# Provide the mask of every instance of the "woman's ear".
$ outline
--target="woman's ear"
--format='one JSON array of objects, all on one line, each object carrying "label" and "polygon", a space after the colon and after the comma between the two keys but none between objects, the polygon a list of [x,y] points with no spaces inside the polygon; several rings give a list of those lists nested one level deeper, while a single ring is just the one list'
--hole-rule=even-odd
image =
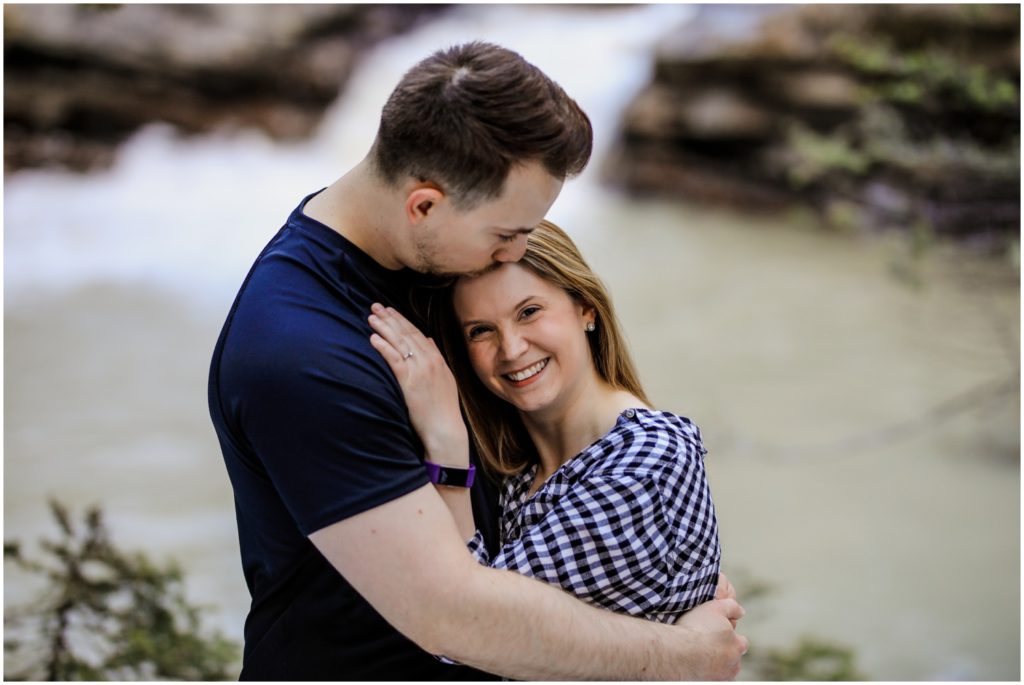
[{"label": "woman's ear", "polygon": [[427,182],[416,183],[407,196],[404,208],[407,219],[411,224],[418,224],[427,218],[430,214],[445,197],[444,193],[434,185]]},{"label": "woman's ear", "polygon": [[581,316],[585,326],[588,331],[592,331],[596,325],[596,319],[597,315],[595,307],[586,301],[580,301],[579,305],[581,309]]}]

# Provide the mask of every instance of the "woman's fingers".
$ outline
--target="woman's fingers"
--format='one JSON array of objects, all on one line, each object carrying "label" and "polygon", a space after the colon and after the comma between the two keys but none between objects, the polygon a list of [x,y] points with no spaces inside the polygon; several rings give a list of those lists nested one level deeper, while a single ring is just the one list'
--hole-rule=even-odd
[{"label": "woman's fingers", "polygon": [[425,337],[404,317],[392,309],[374,303],[368,320],[374,332],[370,338],[372,346],[385,358],[401,387],[413,426],[419,435],[428,454],[461,454],[468,451],[466,431],[460,411],[456,383],[433,340]]},{"label": "woman's fingers", "polygon": [[396,337],[406,337],[410,343],[418,347],[425,339],[421,331],[417,328],[395,309],[375,303],[371,308],[372,312],[381,320]]},{"label": "woman's fingers", "polygon": [[371,345],[375,348],[388,363],[392,370],[397,372],[398,367],[402,361],[402,355],[397,351],[395,347],[377,333],[373,333],[370,338]]},{"label": "woman's fingers", "polygon": [[414,352],[418,350],[423,350],[424,336],[400,314],[391,308],[385,308],[375,303],[372,308],[373,314],[369,317],[369,321],[374,330],[399,350],[406,352]]},{"label": "woman's fingers", "polygon": [[415,338],[404,333],[392,317],[371,314],[368,321],[373,329],[381,338],[398,351],[405,359],[410,352],[415,353],[419,346]]}]

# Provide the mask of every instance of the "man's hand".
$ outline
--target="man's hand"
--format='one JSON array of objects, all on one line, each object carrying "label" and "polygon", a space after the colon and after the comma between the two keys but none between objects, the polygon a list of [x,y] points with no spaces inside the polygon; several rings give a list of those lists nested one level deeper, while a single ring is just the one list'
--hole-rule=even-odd
[{"label": "man's hand", "polygon": [[718,582],[716,592],[714,599],[729,599],[738,600],[736,590],[724,573],[720,573],[718,577]]},{"label": "man's hand", "polygon": [[699,641],[702,645],[701,649],[694,651],[703,657],[700,661],[694,663],[696,670],[692,678],[696,680],[732,680],[739,674],[741,667],[741,657],[747,652],[748,642],[746,638],[737,634],[734,628],[736,623],[745,613],[742,607],[735,599],[716,599],[701,605],[684,614],[677,624],[693,632],[687,638]]},{"label": "man's hand", "polygon": [[[720,573],[718,578],[718,582],[716,592],[714,599],[729,599],[738,601],[737,594],[735,588],[724,574]],[[738,619],[734,619],[730,621],[735,629]]]}]

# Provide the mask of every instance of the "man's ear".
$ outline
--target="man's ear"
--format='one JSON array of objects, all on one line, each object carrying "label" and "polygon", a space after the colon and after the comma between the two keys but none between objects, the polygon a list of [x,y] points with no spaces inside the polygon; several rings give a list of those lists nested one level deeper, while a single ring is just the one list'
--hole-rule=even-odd
[{"label": "man's ear", "polygon": [[426,219],[429,215],[445,197],[444,193],[434,185],[427,183],[419,183],[407,195],[405,206],[406,217],[411,224],[417,224]]}]

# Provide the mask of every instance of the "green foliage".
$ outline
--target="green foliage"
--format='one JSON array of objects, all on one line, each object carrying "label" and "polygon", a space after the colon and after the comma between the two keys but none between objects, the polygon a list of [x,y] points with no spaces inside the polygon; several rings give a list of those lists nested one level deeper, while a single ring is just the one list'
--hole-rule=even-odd
[{"label": "green foliage", "polygon": [[885,74],[892,68],[893,58],[892,52],[887,43],[877,38],[869,41],[864,41],[860,37],[843,33],[837,33],[829,39],[829,47],[835,56],[855,69],[866,74]]},{"label": "green foliage", "polygon": [[[865,680],[865,676],[856,670],[854,651],[846,646],[817,637],[803,637],[794,644],[784,648],[761,648],[755,640],[743,661],[742,681],[824,681]],[[738,626],[741,633],[745,633],[745,626],[772,613],[768,605],[780,588],[761,579],[742,568],[730,568],[726,572],[740,592],[740,600],[748,613]]]},{"label": "green foliage", "polygon": [[128,554],[112,545],[99,508],[93,507],[84,514],[83,528],[75,525],[64,506],[52,500],[49,507],[60,531],[61,539],[40,541],[43,557],[33,560],[24,555],[21,543],[4,541],[4,560],[46,581],[46,589],[30,603],[5,611],[5,678],[35,680],[120,680],[147,679],[223,680],[235,678],[232,669],[239,655],[239,645],[217,633],[203,634],[200,623],[200,609],[187,603],[181,571],[174,563],[160,568],[140,553]]},{"label": "green foliage", "polygon": [[908,133],[906,123],[891,107],[879,104],[864,107],[854,125],[855,135],[864,141],[862,148],[872,163],[899,170],[914,178],[925,180],[955,173],[998,179],[1011,179],[1019,175],[1019,136],[1013,136],[1003,145],[998,148],[983,146],[965,137],[943,136],[915,142]]},{"label": "green foliage", "polygon": [[1015,136],[996,150],[966,138],[959,139],[947,136],[918,140],[909,135],[905,122],[890,104],[874,103],[862,107],[855,118],[842,127],[827,134],[819,133],[798,122],[791,123],[786,132],[786,177],[790,187],[800,190],[812,184],[834,180],[837,176],[858,179],[867,178],[881,169],[895,170],[904,178],[925,183],[941,179],[953,173],[999,180],[1016,178],[1019,173],[1020,153],[1019,138]]},{"label": "green foliage", "polygon": [[828,42],[833,57],[863,76],[862,85],[868,96],[854,119],[829,133],[818,133],[796,122],[787,129],[786,144],[789,161],[786,171],[789,185],[796,189],[835,178],[836,174],[850,178],[865,178],[881,169],[894,170],[913,183],[927,182],[953,174],[1011,180],[1019,174],[1019,136],[1012,135],[1000,146],[982,145],[965,135],[911,136],[899,107],[909,105],[944,110],[950,102],[980,112],[1016,112],[1020,96],[1016,84],[1007,76],[935,45],[900,52],[886,36],[863,36],[851,33],[836,33]]},{"label": "green foliage", "polygon": [[[922,254],[940,237],[999,231],[1009,241],[1018,226],[1012,209],[1020,176],[1019,8],[1003,6],[976,8],[941,6],[910,10],[901,7],[860,12],[857,8],[835,15],[841,19],[806,23],[809,34],[815,33],[821,47],[813,68],[838,73],[855,97],[830,110],[804,111],[802,105],[781,114],[783,140],[774,141],[763,163],[772,182],[781,183],[824,213],[827,226],[834,228],[865,227],[898,228],[909,232],[914,255]],[[916,270],[899,264],[894,274],[909,285],[920,286]]]},{"label": "green foliage", "polygon": [[790,184],[795,188],[802,188],[832,171],[841,171],[856,176],[863,176],[869,169],[872,161],[870,156],[856,149],[846,137],[836,134],[821,135],[807,127],[795,122],[790,128],[787,136],[789,149],[792,155],[792,162],[787,169]]},{"label": "green foliage", "polygon": [[850,232],[863,226],[867,221],[864,209],[858,203],[842,199],[830,199],[825,206],[823,212],[824,220],[823,227],[838,232]]},{"label": "green foliage", "polygon": [[769,649],[762,653],[752,650],[746,655],[752,671],[756,673],[758,679],[769,681],[852,681],[866,679],[855,669],[853,652],[847,648],[813,638],[804,637],[794,647],[787,649]]},{"label": "green foliage", "polygon": [[863,36],[839,32],[831,38],[829,44],[832,53],[839,61],[878,81],[867,88],[874,98],[884,101],[908,104],[935,104],[951,98],[967,106],[976,107],[985,111],[1012,110],[1019,104],[1019,92],[1016,84],[1007,75],[994,73],[991,69],[951,53],[939,45],[900,52],[883,36]]}]

